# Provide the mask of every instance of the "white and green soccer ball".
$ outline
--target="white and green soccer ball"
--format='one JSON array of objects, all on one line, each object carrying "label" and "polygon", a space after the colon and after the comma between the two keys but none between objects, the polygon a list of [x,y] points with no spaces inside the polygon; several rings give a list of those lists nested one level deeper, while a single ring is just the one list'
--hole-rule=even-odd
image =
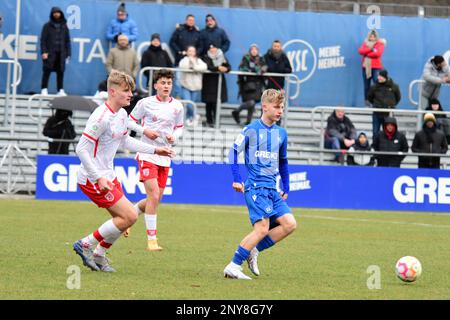
[{"label": "white and green soccer ball", "polygon": [[420,261],[416,258],[412,256],[404,256],[397,261],[395,268],[396,274],[399,279],[405,282],[413,282],[417,280],[420,276],[422,272],[422,267]]}]

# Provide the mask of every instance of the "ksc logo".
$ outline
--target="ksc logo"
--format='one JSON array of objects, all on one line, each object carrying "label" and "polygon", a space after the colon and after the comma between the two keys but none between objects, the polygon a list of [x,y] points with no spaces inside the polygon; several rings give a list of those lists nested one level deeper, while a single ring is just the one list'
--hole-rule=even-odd
[{"label": "ksc logo", "polygon": [[283,48],[290,62],[293,69],[293,73],[297,75],[301,83],[305,82],[312,77],[317,67],[317,56],[315,51],[313,47],[307,42],[303,40],[298,39],[294,39],[289,41],[284,44]]}]

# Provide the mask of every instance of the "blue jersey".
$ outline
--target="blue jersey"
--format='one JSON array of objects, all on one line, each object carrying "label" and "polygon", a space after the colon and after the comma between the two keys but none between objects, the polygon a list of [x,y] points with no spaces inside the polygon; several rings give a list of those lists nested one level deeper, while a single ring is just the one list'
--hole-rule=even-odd
[{"label": "blue jersey", "polygon": [[281,173],[285,193],[289,191],[289,175],[287,171],[287,133],[285,129],[276,125],[268,126],[260,119],[246,126],[236,139],[234,144],[230,152],[230,157],[231,163],[235,165],[233,168],[234,182],[243,182],[239,180],[240,176],[237,169],[237,155],[244,150],[245,154],[245,164],[248,171],[248,177],[245,183],[245,189],[258,188],[262,187],[272,189],[276,189],[276,177]]}]

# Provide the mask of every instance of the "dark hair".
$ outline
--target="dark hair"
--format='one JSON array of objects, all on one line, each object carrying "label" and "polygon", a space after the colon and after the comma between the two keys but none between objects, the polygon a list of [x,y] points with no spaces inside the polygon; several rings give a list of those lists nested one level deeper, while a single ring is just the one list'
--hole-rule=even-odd
[{"label": "dark hair", "polygon": [[195,17],[193,14],[187,14],[186,18],[184,19],[188,19],[190,17],[196,18]]},{"label": "dark hair", "polygon": [[433,99],[429,99],[428,107],[427,110],[432,110],[432,107],[430,107],[434,104],[438,104],[439,106],[438,110],[442,110],[443,112],[442,106],[439,100],[435,98],[431,98]]},{"label": "dark hair", "polygon": [[174,72],[170,70],[164,69],[162,69],[155,72],[153,80],[155,84],[159,79],[163,78],[174,79]]},{"label": "dark hair", "polygon": [[441,63],[445,61],[446,60],[442,57],[444,56],[437,55],[435,56],[434,56],[432,60],[435,65],[436,63],[436,65]]},{"label": "dark hair", "polygon": [[281,41],[277,39],[273,40],[273,43],[281,43]]}]

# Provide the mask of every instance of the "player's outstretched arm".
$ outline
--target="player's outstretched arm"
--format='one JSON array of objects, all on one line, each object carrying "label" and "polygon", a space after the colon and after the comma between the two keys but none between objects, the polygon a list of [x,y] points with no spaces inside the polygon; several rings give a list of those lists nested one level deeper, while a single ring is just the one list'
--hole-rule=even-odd
[{"label": "player's outstretched arm", "polygon": [[175,152],[171,149],[166,147],[159,147],[157,148],[146,143],[133,138],[128,135],[125,135],[123,140],[122,143],[121,147],[129,150],[133,152],[139,152],[151,154],[156,154],[164,156],[174,157],[175,156]]}]

